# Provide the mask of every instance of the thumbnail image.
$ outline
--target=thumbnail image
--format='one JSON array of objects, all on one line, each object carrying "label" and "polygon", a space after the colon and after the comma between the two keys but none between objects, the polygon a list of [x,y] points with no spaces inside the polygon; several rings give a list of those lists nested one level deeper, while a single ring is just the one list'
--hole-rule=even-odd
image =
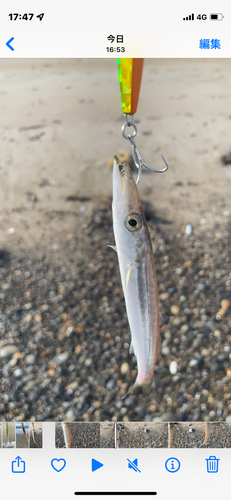
[{"label": "thumbnail image", "polygon": [[190,423],[183,423],[178,422],[176,423],[168,423],[169,431],[169,448],[231,448],[231,424],[224,422],[208,422],[204,423],[200,422]]},{"label": "thumbnail image", "polygon": [[64,448],[62,447],[71,448],[100,448],[100,423],[89,423],[77,422],[69,423],[65,422],[63,423],[57,423],[55,427],[56,427],[56,441],[55,446],[58,448]]},{"label": "thumbnail image", "polygon": [[30,448],[42,448],[43,446],[43,440],[42,423],[38,422],[31,422],[29,423],[30,437]]},{"label": "thumbnail image", "polygon": [[4,422],[2,423],[3,427],[3,436],[2,447],[5,448],[16,448],[16,444],[15,427],[15,423],[13,422]]},{"label": "thumbnail image", "polygon": [[168,423],[142,423],[144,422],[136,423],[131,422],[127,423],[116,423],[117,443],[117,448],[168,448]]},{"label": "thumbnail image", "polygon": [[56,435],[56,440],[55,444],[58,449],[63,447],[70,448],[115,448],[115,424],[109,422],[93,423],[73,422],[71,423],[65,422],[61,423],[55,423]]},{"label": "thumbnail image", "polygon": [[[166,446],[166,422],[174,422],[172,443],[177,437],[177,423],[231,422],[231,222],[230,71],[230,60],[223,59],[144,59],[143,73],[141,59],[129,60],[119,73],[116,59],[15,59],[1,61],[0,78],[0,296],[1,306],[0,329],[0,407],[2,420],[57,421],[56,446],[100,447],[103,442],[113,445],[112,427],[100,427],[99,423],[122,423],[130,437],[129,423],[146,423],[141,442],[156,446]],[[136,65],[135,75],[142,75],[137,109],[130,119],[127,97],[123,91]],[[35,427],[23,428],[17,427],[21,439],[33,446],[42,433]],[[16,441],[13,432],[3,423],[3,446]],[[120,428],[121,439],[126,441],[126,431]],[[162,424],[155,433],[150,424]]]},{"label": "thumbnail image", "polygon": [[16,448],[28,448],[29,446],[29,422],[23,422],[25,423],[20,422],[16,422]]},{"label": "thumbnail image", "polygon": [[116,424],[111,422],[101,422],[100,425],[100,448],[115,448],[116,446],[116,437],[115,433],[116,429]]}]

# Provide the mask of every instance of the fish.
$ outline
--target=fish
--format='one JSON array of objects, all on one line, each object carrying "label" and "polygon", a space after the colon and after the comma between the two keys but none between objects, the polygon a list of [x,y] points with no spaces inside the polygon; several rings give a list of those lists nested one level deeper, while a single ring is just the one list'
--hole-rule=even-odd
[{"label": "fish", "polygon": [[32,422],[32,437],[35,445],[36,443],[37,445],[36,435],[34,422]]},{"label": "fish", "polygon": [[210,424],[208,421],[205,425],[205,439],[203,443],[203,445],[207,444],[208,438],[209,440],[210,430]]},{"label": "fish", "polygon": [[152,245],[148,228],[136,185],[129,164],[125,162],[121,163],[115,155],[113,170],[113,201],[112,205],[113,223],[113,228],[121,278],[127,313],[132,338],[130,352],[135,354],[137,361],[138,373],[132,389],[141,386],[145,388],[150,387],[153,377],[160,339],[158,295],[155,266]]},{"label": "fish", "polygon": [[168,423],[168,448],[171,448],[173,437],[173,423],[169,422]]},{"label": "fish", "polygon": [[27,442],[29,442],[26,431],[24,424],[22,422],[22,429]]},{"label": "fish", "polygon": [[65,446],[67,448],[71,448],[71,430],[70,423],[64,422],[63,424],[62,422],[63,436],[64,434]]}]

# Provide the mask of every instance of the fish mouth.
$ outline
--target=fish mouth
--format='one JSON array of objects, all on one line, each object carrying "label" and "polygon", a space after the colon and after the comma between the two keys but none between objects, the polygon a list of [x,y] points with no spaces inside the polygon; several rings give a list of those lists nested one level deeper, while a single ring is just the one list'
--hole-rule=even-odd
[{"label": "fish mouth", "polygon": [[128,205],[131,205],[139,200],[134,178],[131,169],[130,165],[126,162],[121,163],[117,156],[114,157],[113,178],[113,185],[114,197],[120,200],[125,200]]}]

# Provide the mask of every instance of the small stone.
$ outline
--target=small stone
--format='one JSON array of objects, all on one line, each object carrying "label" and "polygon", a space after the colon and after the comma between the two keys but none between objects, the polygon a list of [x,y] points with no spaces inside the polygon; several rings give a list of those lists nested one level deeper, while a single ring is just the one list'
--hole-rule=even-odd
[{"label": "small stone", "polygon": [[28,302],[30,303],[26,303],[24,306],[25,311],[26,310],[30,310],[32,307],[32,303]]},{"label": "small stone", "polygon": [[221,301],[221,305],[222,309],[228,309],[230,305],[229,301],[226,299],[225,299]]},{"label": "small stone", "polygon": [[36,314],[34,320],[35,318],[35,322],[37,323],[40,323],[42,320],[42,316],[40,314]]},{"label": "small stone", "polygon": [[80,354],[82,352],[83,348],[83,346],[79,344],[75,347],[75,352],[76,354]]},{"label": "small stone", "polygon": [[171,306],[171,310],[170,308],[172,314],[176,316],[179,314],[180,310],[178,306],[176,305]]},{"label": "small stone", "polygon": [[194,359],[193,359],[189,362],[189,366],[192,367],[196,367],[194,366],[198,365],[198,360]]},{"label": "small stone", "polygon": [[8,234],[12,234],[15,233],[15,228],[10,228],[7,230]]},{"label": "small stone", "polygon": [[65,362],[69,359],[69,354],[67,351],[63,353],[57,356],[56,355],[55,362],[59,365]]},{"label": "small stone", "polygon": [[170,373],[174,375],[176,374],[178,369],[178,365],[176,361],[172,361],[170,364],[169,369]]},{"label": "small stone", "polygon": [[166,346],[164,347],[163,347],[161,351],[162,355],[167,356],[170,354],[170,349]]},{"label": "small stone", "polygon": [[185,233],[187,235],[191,235],[192,233],[193,228],[192,228],[191,224],[187,224],[186,226]]},{"label": "small stone", "polygon": [[51,368],[53,369],[48,370],[48,374],[51,378],[52,377],[54,376],[56,372],[55,369]]},{"label": "small stone", "polygon": [[0,358],[3,359],[10,357],[12,357],[18,350],[18,348],[16,346],[12,345],[8,345],[3,347],[0,349]]},{"label": "small stone", "polygon": [[122,374],[126,374],[129,373],[130,369],[129,370],[129,366],[127,362],[124,362],[121,366],[120,370]]},{"label": "small stone", "polygon": [[30,314],[26,315],[25,320],[28,324],[32,319],[32,316],[33,315]]},{"label": "small stone", "polygon": [[75,331],[76,331],[77,334],[79,334],[83,332],[83,327],[77,327]]},{"label": "small stone", "polygon": [[165,292],[165,293],[160,294],[160,300],[163,300],[164,301],[168,299],[169,297],[169,293]]},{"label": "small stone", "polygon": [[107,382],[106,387],[108,390],[112,390],[114,388],[116,384],[114,380],[112,379],[111,379]]},{"label": "small stone", "polygon": [[176,180],[172,179],[171,182],[172,185],[175,186],[181,186],[182,184],[183,183],[179,180]]},{"label": "small stone", "polygon": [[34,354],[30,354],[25,357],[25,361],[27,365],[33,365],[35,363],[36,357]]}]

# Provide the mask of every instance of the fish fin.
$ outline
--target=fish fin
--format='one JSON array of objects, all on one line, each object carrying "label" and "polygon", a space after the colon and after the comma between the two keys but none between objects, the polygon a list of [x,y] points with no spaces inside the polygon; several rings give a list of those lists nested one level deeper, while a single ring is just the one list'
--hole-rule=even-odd
[{"label": "fish fin", "polygon": [[107,245],[108,247],[113,249],[113,250],[117,252],[117,250],[116,246],[111,245]]}]

